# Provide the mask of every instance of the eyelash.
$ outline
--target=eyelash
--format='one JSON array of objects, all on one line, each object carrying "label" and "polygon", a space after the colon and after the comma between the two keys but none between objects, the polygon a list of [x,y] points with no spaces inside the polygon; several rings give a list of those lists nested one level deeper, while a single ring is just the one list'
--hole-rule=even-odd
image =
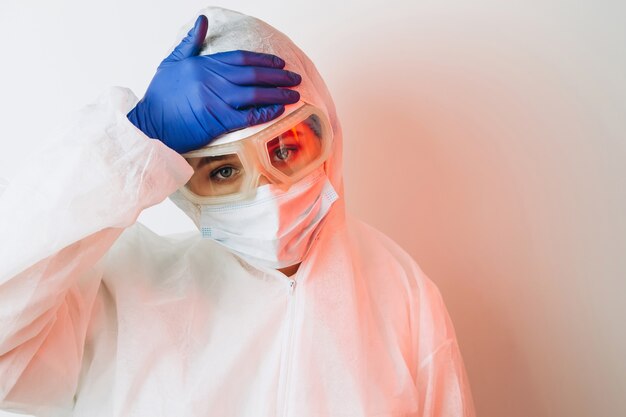
[{"label": "eyelash", "polygon": [[[229,181],[233,179],[233,177],[239,173],[239,169],[229,165],[224,165],[226,166],[221,166],[218,168],[214,170],[209,174],[210,180],[217,182]],[[230,169],[234,172],[229,177],[219,178],[218,175],[221,171],[225,169]]]},{"label": "eyelash", "polygon": [[[298,147],[294,145],[291,145],[287,146],[279,146],[272,150],[273,155],[278,158],[279,161],[284,161],[288,159],[291,155],[291,152],[294,152],[298,150]],[[277,153],[282,151],[284,150],[289,151],[289,155],[284,159],[280,158]]]}]

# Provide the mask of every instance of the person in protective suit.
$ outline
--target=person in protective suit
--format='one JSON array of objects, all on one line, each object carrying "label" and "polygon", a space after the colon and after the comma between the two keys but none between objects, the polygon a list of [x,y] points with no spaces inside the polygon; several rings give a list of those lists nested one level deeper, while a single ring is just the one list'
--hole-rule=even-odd
[{"label": "person in protective suit", "polygon": [[[409,255],[383,234],[346,214],[342,176],[342,133],[330,94],[311,60],[283,34],[258,19],[220,8],[206,8],[174,51],[162,63],[140,102],[129,89],[113,88],[79,113],[69,126],[47,141],[44,148],[0,195],[0,409],[44,416],[364,416],[473,417],[474,411],[469,385],[452,324],[438,290]],[[201,233],[161,237],[135,221],[141,211],[169,197],[195,222]]]}]

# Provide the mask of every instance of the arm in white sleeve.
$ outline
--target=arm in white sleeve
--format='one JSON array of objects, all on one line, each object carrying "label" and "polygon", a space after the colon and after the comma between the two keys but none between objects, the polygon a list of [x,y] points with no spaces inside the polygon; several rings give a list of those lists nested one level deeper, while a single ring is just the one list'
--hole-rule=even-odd
[{"label": "arm in white sleeve", "polygon": [[192,174],[192,169],[181,156],[158,141],[147,137],[127,120],[126,115],[138,100],[128,89],[112,88],[95,103],[83,109],[67,128],[45,141],[42,149],[35,154],[23,156],[23,169],[0,195],[0,408],[47,415],[71,408],[80,370],[85,334],[91,309],[102,275],[98,262],[125,228],[133,224],[142,210],[158,203],[186,182]]},{"label": "arm in white sleeve", "polygon": [[413,311],[414,323],[418,323],[418,329],[413,332],[414,344],[417,348],[415,354],[418,366],[416,372],[416,387],[418,394],[420,409],[419,417],[475,417],[475,410],[468,378],[458,344],[453,325],[440,293],[435,284],[424,276],[423,285],[420,289],[419,305]]},{"label": "arm in white sleeve", "polygon": [[420,417],[475,417],[475,412],[469,384],[460,351],[456,340],[449,340],[443,344],[439,346],[427,360],[422,363],[418,370],[418,380],[417,384],[420,402],[422,408]]}]

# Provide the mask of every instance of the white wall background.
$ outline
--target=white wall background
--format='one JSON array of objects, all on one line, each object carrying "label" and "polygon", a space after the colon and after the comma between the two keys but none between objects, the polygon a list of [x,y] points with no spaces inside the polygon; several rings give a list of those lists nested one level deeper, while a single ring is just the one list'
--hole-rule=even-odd
[{"label": "white wall background", "polygon": [[[316,63],[334,95],[344,125],[347,201],[352,212],[387,233],[409,251],[441,289],[457,329],[480,417],[626,416],[626,31],[624,2],[617,1],[386,1],[365,0],[298,2],[235,0],[214,3],[260,17],[289,35]],[[0,4],[0,118],[0,176],[9,177],[47,133],[109,85],[124,85],[141,95],[182,25],[207,3],[197,0],[22,1],[3,0]],[[162,233],[194,227],[168,201],[144,213],[140,220]]]}]

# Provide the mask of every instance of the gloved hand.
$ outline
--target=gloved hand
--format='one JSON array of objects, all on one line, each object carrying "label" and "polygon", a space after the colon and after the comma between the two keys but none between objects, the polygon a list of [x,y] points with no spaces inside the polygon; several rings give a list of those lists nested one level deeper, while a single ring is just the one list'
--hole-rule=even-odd
[{"label": "gloved hand", "polygon": [[300,97],[299,92],[276,87],[289,87],[298,85],[301,81],[300,75],[284,70],[285,61],[273,55],[243,51],[231,51],[202,56],[198,55],[207,32],[208,19],[201,14],[187,35],[169,56],[161,63],[144,96],[128,114],[128,119],[150,138],[158,139],[177,152],[184,153],[204,146],[217,137],[227,132],[270,121],[284,112],[284,104],[296,103]]}]

